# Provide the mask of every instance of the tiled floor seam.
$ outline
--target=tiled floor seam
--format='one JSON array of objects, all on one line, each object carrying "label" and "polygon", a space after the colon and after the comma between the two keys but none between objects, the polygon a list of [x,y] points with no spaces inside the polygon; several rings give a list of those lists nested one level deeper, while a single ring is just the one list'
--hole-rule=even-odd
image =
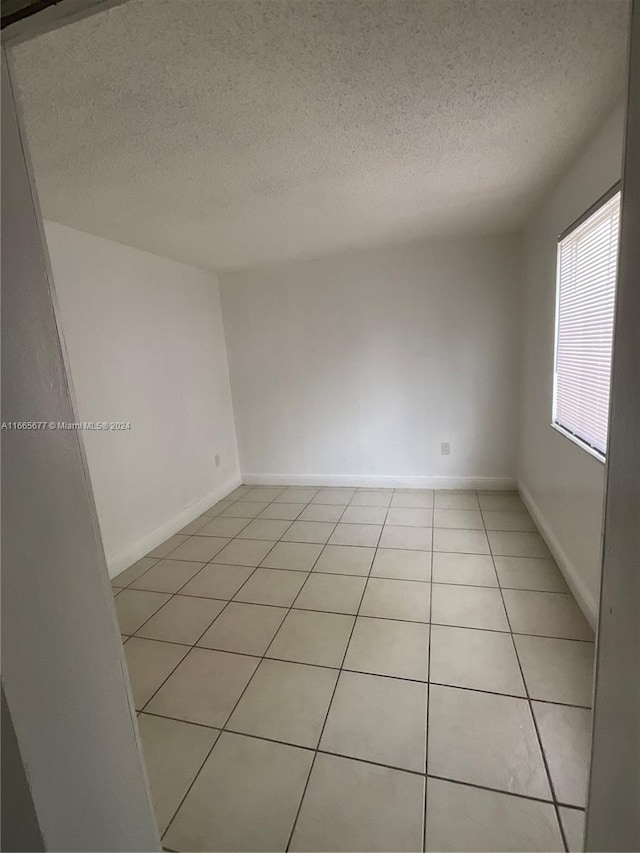
[{"label": "tiled floor seam", "polygon": [[[430,774],[395,765],[385,763],[320,748],[305,746],[300,744],[259,735],[225,727],[221,728],[148,711],[143,711],[145,715],[184,723],[220,733],[225,732],[240,736],[315,753],[343,758],[364,764],[401,772],[422,778],[435,779],[470,788],[486,791],[519,799],[553,805],[553,799],[518,793],[477,783],[437,774]],[[558,806],[584,813],[586,809],[558,800]]]},{"label": "tiled floor seam", "polygon": [[[365,594],[377,552],[384,525],[383,523],[369,568],[366,581],[361,594],[357,610],[355,614],[338,673],[316,745],[315,751],[290,832],[285,851],[289,853],[290,848],[305,797],[313,771],[326,725],[329,716],[348,650]],[[391,499],[385,515],[385,523],[394,495],[396,490],[392,490]],[[358,492],[354,491],[354,496]]]},{"label": "tiled floor seam", "polygon": [[[493,628],[454,624],[449,622],[440,622],[434,621],[429,623],[418,620],[406,619],[379,615],[375,616],[360,616],[360,618],[380,619],[385,621],[400,622],[411,624],[432,624],[439,627],[446,627],[459,628],[490,633],[511,634],[515,637],[528,637],[544,639],[561,640],[573,643],[579,643],[589,645],[595,645],[593,640],[547,634],[535,634],[524,632],[512,632]],[[220,599],[212,597],[188,595],[179,591],[175,593],[165,593],[172,598],[176,596],[186,597],[199,599],[204,598],[208,600],[224,602],[226,606],[230,603],[239,603],[253,606],[268,607],[278,609],[289,609],[289,608],[279,604],[236,601],[235,598],[227,599]],[[315,608],[294,606],[290,609],[299,610],[304,612],[327,613],[338,615],[356,615],[353,613],[347,613],[343,611],[321,610]],[[145,637],[139,637],[137,632],[154,616],[158,614],[170,600],[159,607],[133,634],[122,634],[123,637],[135,637],[141,639],[152,639]],[[365,577],[358,575],[338,575],[331,573],[327,577]],[[471,586],[470,588],[494,589],[498,591],[498,587],[481,587]],[[379,578],[383,580],[401,580],[396,578]],[[174,642],[165,640],[157,640],[153,637],[154,641],[163,642]],[[413,583],[429,583],[422,581],[409,581]],[[239,592],[247,581],[238,588]],[[452,584],[453,587],[463,586],[458,584]],[[222,614],[221,610],[214,621]],[[445,584],[436,584],[436,586],[445,586]],[[253,573],[246,580],[251,580]],[[183,643],[177,643],[181,645],[190,645]],[[554,703],[558,704],[572,704],[570,703]],[[254,567],[242,567],[255,569]],[[316,575],[325,573],[313,573]],[[275,571],[286,571],[278,569]],[[150,590],[139,590],[145,592]],[[378,579],[376,575],[373,579]],[[258,568],[265,568],[260,566]]]},{"label": "tiled floor seam", "polygon": [[[171,671],[149,698],[140,710],[143,711],[149,704],[180,665],[191,651],[195,648],[200,640],[213,624],[216,620],[226,609],[231,602],[230,599],[212,621],[198,637],[194,644],[185,655]],[[173,598],[179,594],[179,589],[150,617],[141,625],[138,631],[152,618],[164,608]],[[203,571],[209,563],[206,563],[201,569],[180,588],[181,589]],[[239,587],[238,592],[253,576],[258,567],[255,567],[254,570]],[[277,543],[276,540],[265,556],[266,557]],[[151,640],[149,642],[161,642],[163,641]],[[139,637],[137,639],[147,639]]]},{"label": "tiled floor seam", "polygon": [[[357,610],[355,614],[346,614],[341,610],[340,615],[346,615],[353,616],[353,621],[349,638],[346,644],[340,667],[324,667],[318,664],[308,664],[307,662],[285,661],[292,663],[303,663],[310,666],[321,666],[322,668],[337,669],[338,675],[327,710],[321,732],[315,749],[305,747],[301,747],[297,744],[290,744],[290,746],[297,746],[298,748],[307,749],[314,752],[314,757],[307,778],[303,794],[301,798],[289,841],[288,847],[291,842],[300,810],[304,801],[304,797],[313,769],[316,757],[318,753],[333,755],[342,755],[339,753],[333,753],[326,750],[320,750],[319,745],[330,713],[340,676],[343,671],[354,672],[361,672],[358,670],[349,670],[345,669],[344,664],[355,626],[360,615],[360,611],[367,587],[372,576],[372,571],[376,556],[380,550],[385,550],[380,548],[380,542],[385,525],[387,521],[393,498],[397,490],[391,490],[391,497],[389,503],[386,508],[385,518],[380,526],[380,530],[372,559],[358,606]],[[572,805],[562,803],[557,800],[551,779],[545,753],[533,712],[532,702],[517,651],[515,647],[514,633],[512,629],[504,597],[502,590],[511,588],[502,586],[498,577],[498,587],[487,587],[494,589],[500,589],[501,598],[509,626],[509,631],[500,633],[509,633],[511,636],[523,683],[526,693],[526,697],[518,696],[513,698],[526,698],[530,711],[536,732],[550,788],[559,828],[563,841],[566,845],[563,826],[559,816],[558,807],[560,805],[579,811],[584,811]],[[312,612],[329,613],[335,611],[324,611],[313,608],[295,608],[295,603],[307,582],[312,576],[312,571],[328,544],[332,544],[329,541],[336,529],[346,511],[351,506],[351,502],[359,491],[355,488],[349,501],[345,506],[341,505],[342,511],[338,519],[334,522],[328,522],[334,525],[325,542],[315,544],[322,544],[322,547],[310,570],[305,572],[306,576],[302,586],[298,592],[290,606],[282,609],[286,609],[287,613],[282,622],[280,628],[293,609]],[[200,635],[193,644],[179,643],[175,645],[182,645],[190,650],[185,655],[186,658],[192,648],[207,648],[196,645],[204,635],[233,600],[238,593],[244,586],[254,575],[258,568],[262,568],[262,565],[247,567],[253,570],[243,583],[230,599],[214,599],[225,602],[222,609]],[[426,757],[424,774],[391,765],[382,764],[378,762],[370,761],[352,756],[340,756],[356,761],[360,761],[366,764],[371,764],[405,772],[413,773],[416,775],[423,775],[425,778],[425,795],[426,793],[426,779],[429,778],[428,769],[428,720],[430,704],[428,701],[427,708],[426,733],[426,746],[425,753]],[[187,584],[209,565],[213,564],[217,555],[214,555],[211,559],[202,565],[201,569],[181,587],[173,593],[171,593],[169,599],[144,622],[142,623],[133,636],[142,639],[151,639],[149,638],[140,638],[138,633],[147,623],[151,619],[158,613],[176,596],[182,594],[182,591]],[[208,753],[193,779],[166,828],[165,833],[168,831],[183,803],[209,757],[215,745]],[[429,649],[427,669],[427,678],[426,685],[428,694],[430,689],[431,679],[431,674],[430,670],[431,662],[431,627],[433,623],[432,615],[433,601],[431,596],[429,610]],[[311,504],[311,500],[309,500],[295,519],[281,519],[289,522],[279,539],[273,541],[270,549],[260,561],[261,565],[271,552],[282,539],[285,534],[299,517]],[[153,557],[154,563],[126,587],[118,587],[114,584],[115,587],[121,591],[128,588],[143,576],[160,561],[166,559],[170,559],[172,554],[179,548],[182,543],[178,543],[172,550],[162,557]],[[513,796],[518,796],[530,800],[538,800],[539,798],[516,794],[486,787],[481,785],[476,785],[472,783],[467,783],[460,780],[448,780],[444,780],[458,784],[483,789]],[[233,731],[235,730],[225,728],[228,722],[242,698],[252,679],[255,674],[255,670],[237,701],[229,716],[225,722],[225,726],[221,728],[213,726],[203,726],[218,731]],[[279,628],[271,642],[265,651],[263,655],[246,655],[250,657],[260,657],[260,662],[256,668],[256,672],[263,660],[284,660],[279,658],[267,658],[268,650],[278,634]],[[229,540],[224,547],[234,540],[239,538],[243,541],[252,541],[246,538],[243,539],[240,535],[247,525],[259,517],[259,515],[247,520],[247,524],[238,533],[231,537],[225,537]],[[451,553],[449,552],[434,552],[432,548],[430,552],[431,571],[430,576],[430,581],[422,581],[420,582],[433,584],[433,553]],[[536,700],[548,704],[580,708],[583,708],[587,706],[570,705],[569,703],[552,702],[548,700]],[[175,667],[150,698],[143,707],[144,710],[169,677],[175,672]],[[426,826],[426,802],[423,808],[423,842],[425,838]],[[271,501],[265,502],[266,506],[261,512],[267,511],[265,509],[275,503],[285,503],[278,500],[276,495]],[[495,569],[495,561],[487,533],[486,525],[483,530],[488,542],[493,564]],[[391,621],[408,622],[414,624],[414,620],[392,619],[388,617],[370,617],[374,618],[388,619]],[[472,584],[438,584],[435,585],[452,586],[462,586],[477,587],[480,585]],[[419,683],[426,683],[416,679],[405,679],[394,676],[386,676],[392,678]],[[341,576],[352,577],[353,575],[338,573],[325,573],[317,572],[314,574],[340,574]],[[229,509],[236,503],[241,502],[239,498],[230,503]],[[433,529],[433,519],[434,508],[431,507],[432,522],[431,529]],[[184,534],[187,538],[198,535],[197,531],[195,534]],[[370,547],[370,546],[349,545],[348,547]],[[168,640],[153,640],[156,642],[172,642]],[[593,644],[592,640],[581,640],[578,642],[587,642]],[[409,528],[414,525],[394,525]],[[458,530],[467,528],[442,528],[445,529]],[[252,735],[248,735],[241,732],[237,732],[248,737],[257,737]],[[476,691],[474,692],[489,693],[493,693],[493,691]],[[278,743],[286,743],[275,739],[271,742]],[[390,578],[390,580],[410,580],[406,579]],[[497,693],[493,695],[510,695],[512,694]],[[524,636],[549,636],[533,634]],[[530,590],[534,592],[548,592],[539,590]],[[270,738],[257,738],[261,740],[271,740]],[[219,517],[219,515],[210,517],[213,520]],[[161,717],[166,715],[156,714],[151,715]],[[359,524],[362,522],[343,522],[348,523]],[[239,652],[227,652],[235,654],[244,654]],[[182,658],[177,666],[179,666],[185,658]],[[445,778],[443,777],[434,776],[430,778]],[[399,550],[416,550],[410,549],[402,548]],[[474,629],[477,630],[494,630],[492,629]],[[333,504],[326,504],[326,506],[336,506]],[[515,588],[521,591],[526,591],[521,588]],[[191,596],[199,599],[202,596]],[[281,607],[278,605],[265,605],[270,606]],[[542,802],[550,802],[546,800],[539,800]],[[460,688],[472,690],[474,688]],[[432,584],[430,592],[434,589]],[[559,592],[555,591],[559,594],[568,594]],[[302,503],[300,500],[294,503]],[[484,526],[484,515],[482,518]],[[562,637],[556,639],[567,639]],[[316,505],[325,506],[319,503]],[[507,531],[510,532],[520,532],[518,531]],[[372,673],[362,673],[365,674],[374,674]],[[169,717],[169,719],[179,719],[173,718]],[[459,626],[462,627],[470,627],[468,626]],[[525,512],[527,510],[519,510]],[[457,685],[449,685],[454,687]]]},{"label": "tiled floor seam", "polygon": [[[232,731],[234,730],[227,729],[227,725],[233,714],[235,710],[241,701],[253,679],[258,671],[262,662],[267,659],[265,655],[266,655],[266,649],[264,653],[260,656],[256,655],[247,655],[247,656],[256,658],[259,657],[260,661],[239,696],[237,700],[226,719],[224,725],[217,729],[222,733],[226,731]],[[191,789],[195,783],[201,771],[216,745],[217,739],[211,748],[208,753],[205,759],[188,788],[184,795],[170,820],[167,825],[163,834],[163,838],[167,834],[171,826],[182,806]],[[278,543],[282,541],[282,537],[291,526],[295,522],[291,521],[289,525],[278,540],[274,541],[272,546],[262,559],[261,564],[266,559]],[[200,636],[196,642],[200,641],[204,635],[215,622],[219,616],[223,613],[226,608],[231,602],[230,600]],[[293,604],[297,595],[296,596],[291,605],[287,608],[287,613],[284,618],[280,626],[276,632],[271,642],[274,640],[287,617],[293,608]],[[253,576],[260,566],[260,565],[256,567],[255,566],[254,570],[236,592],[234,596],[237,595],[244,586]],[[317,557],[313,564],[312,569],[316,563],[323,551],[327,544],[328,540],[332,534],[338,522],[335,522],[332,532],[327,539]],[[158,688],[153,695],[155,696],[156,694],[161,688],[166,681],[173,673],[177,667],[176,667],[165,680]],[[303,584],[299,592],[301,592],[308,579],[311,575],[311,570],[307,575]],[[152,696],[145,705],[145,707],[151,702]],[[275,502],[275,499],[268,503],[268,506]],[[309,777],[313,766],[313,761],[309,773]],[[236,536],[235,535],[230,541],[239,537]],[[178,665],[179,666],[182,662],[183,658]],[[228,652],[226,653],[233,654],[232,652]],[[266,738],[262,738],[263,740],[267,740]],[[271,644],[270,642],[267,651]],[[296,745],[291,744],[292,747]],[[307,543],[300,543],[303,544],[309,544]],[[321,543],[315,543],[318,544],[323,544]],[[218,728],[216,727],[210,727],[213,728]],[[307,502],[307,507],[309,504]],[[192,647],[195,648],[195,645]],[[210,563],[213,561],[209,561]],[[337,685],[337,678],[336,683]],[[308,777],[307,782],[308,784]],[[314,758],[315,761],[315,755]],[[306,791],[306,785],[305,788]]]},{"label": "tiled floor seam", "polygon": [[[431,660],[432,646],[433,602],[433,551],[432,549],[430,560],[430,578],[431,584],[430,591],[429,614],[428,643],[427,676],[427,705],[426,710],[425,733],[426,744],[425,751],[425,772],[424,795],[421,838],[422,838],[423,851],[426,850],[427,842],[427,801],[428,779],[429,753],[429,717],[431,704],[430,700],[431,684]],[[432,514],[432,521],[435,520],[435,494],[434,496]]]},{"label": "tiled floor seam", "polygon": [[[367,675],[412,683],[452,688],[463,691],[517,699],[527,699],[526,695],[509,693],[502,691],[484,689],[449,683],[443,681],[425,680],[385,673],[386,674],[342,666],[335,666],[311,662],[271,656],[266,653],[262,656],[256,655],[249,652],[233,651],[226,649],[194,644],[189,644],[171,640],[144,637],[136,635],[125,635],[125,639],[141,639],[169,645],[179,645],[190,650],[197,649],[208,651],[215,651],[227,654],[253,658],[258,657],[262,660],[271,660],[283,663],[292,663],[322,669],[330,669],[339,672],[343,671],[361,675]],[[532,700],[541,704],[585,710],[591,710],[591,706],[532,697]],[[350,616],[354,614],[339,613],[334,615]],[[409,624],[425,625],[430,623],[416,623],[410,622]],[[324,613],[329,611],[304,611],[311,612]],[[192,722],[180,718],[176,718],[183,722]],[[140,712],[149,713],[145,707]],[[377,619],[382,617],[358,617]],[[154,713],[156,717],[166,715]],[[206,726],[210,728],[220,728],[215,726]],[[465,626],[446,626],[445,627],[463,627]],[[404,620],[390,620],[386,621],[404,621]]]},{"label": "tiled floor seam", "polygon": [[531,718],[536,735],[552,799],[558,827],[561,839],[564,846],[565,853],[570,853],[560,814],[558,802],[546,754],[533,709],[532,701],[515,640],[510,618],[496,566],[490,540],[487,535],[489,547],[496,572],[501,598],[507,621],[513,647],[524,688]]},{"label": "tiled floor seam", "polygon": [[[204,562],[200,569],[177,590],[169,595],[171,597],[143,622],[132,636],[137,636],[137,633],[155,616],[166,606],[170,603],[173,598],[181,594],[181,591],[199,575],[203,571],[211,564],[215,565],[214,561],[217,553],[208,561]],[[225,605],[212,621],[197,639],[193,646],[194,648],[197,643],[226,608],[233,598],[253,576],[255,572],[260,566],[253,567],[251,566],[244,567],[238,566],[240,568],[252,568],[253,570],[243,583],[234,594],[231,599],[211,599],[214,600],[222,600],[226,601]],[[130,584],[122,589],[128,589],[150,571],[157,564],[155,564],[143,572],[139,577],[132,580]],[[183,543],[179,543],[164,557],[156,559],[159,562],[166,559],[170,559],[170,554],[174,553]],[[262,562],[266,559],[276,545],[282,540],[280,539],[274,541],[272,546],[264,556],[261,561]],[[219,550],[221,551],[239,536],[237,536],[230,537],[228,542]],[[202,597],[207,598],[206,596],[188,596],[198,598]],[[183,561],[186,562],[193,562],[200,563],[203,561]],[[291,522],[284,532],[289,529],[293,521]],[[154,591],[152,590],[140,590],[143,591]],[[160,593],[165,591],[156,590]],[[213,516],[212,519],[220,516]],[[190,539],[190,534],[186,536]],[[140,637],[140,639],[149,639]],[[274,502],[272,500],[269,505]],[[237,503],[237,500],[232,503]],[[249,522],[254,519],[249,519]]]},{"label": "tiled floor seam", "polygon": [[[213,751],[219,739],[219,736],[208,752],[180,801],[171,818],[167,824],[162,835],[163,838],[168,833],[171,826],[186,799],[197,780],[202,770]],[[217,727],[210,727],[213,728],[217,728],[221,735],[225,730],[226,724],[230,719],[241,700],[259,668],[260,664],[258,664],[239,696],[225,721],[225,725],[219,728]],[[146,703],[145,702],[145,708],[173,673],[177,667],[172,670],[172,671],[162,683]],[[196,642],[198,642],[206,632],[226,608],[230,602],[230,600],[222,610],[200,636]],[[254,571],[249,576],[241,586],[238,591],[246,584],[255,573],[258,567],[255,567]],[[280,540],[276,540],[263,559],[264,560]],[[179,666],[182,662],[183,658],[178,665]],[[264,656],[260,659],[263,660]],[[268,503],[274,503],[272,501]]]}]

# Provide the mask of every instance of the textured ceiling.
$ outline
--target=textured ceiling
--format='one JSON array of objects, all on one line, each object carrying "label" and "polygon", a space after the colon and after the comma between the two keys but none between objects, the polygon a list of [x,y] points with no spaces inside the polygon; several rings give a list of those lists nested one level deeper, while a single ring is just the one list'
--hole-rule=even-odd
[{"label": "textured ceiling", "polygon": [[522,224],[540,196],[621,96],[625,85],[627,0],[159,0],[133,0],[23,44],[15,50],[15,67],[44,217],[182,261],[216,269],[235,269],[342,249],[417,238],[514,230]]}]

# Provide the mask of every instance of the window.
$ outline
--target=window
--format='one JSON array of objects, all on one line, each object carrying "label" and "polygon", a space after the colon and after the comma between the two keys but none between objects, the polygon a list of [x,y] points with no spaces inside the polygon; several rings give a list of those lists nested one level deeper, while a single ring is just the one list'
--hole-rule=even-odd
[{"label": "window", "polygon": [[560,237],[558,243],[556,325],[553,413],[553,426],[600,459],[605,459],[607,446],[609,399],[620,217],[620,193],[617,185]]}]

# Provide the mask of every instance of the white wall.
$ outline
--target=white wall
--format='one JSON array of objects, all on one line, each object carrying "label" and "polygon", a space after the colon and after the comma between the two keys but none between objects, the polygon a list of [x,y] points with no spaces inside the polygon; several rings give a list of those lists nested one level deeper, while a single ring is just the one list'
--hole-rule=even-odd
[{"label": "white wall", "polygon": [[[84,431],[83,435],[109,570],[112,576],[158,544],[239,483],[239,468],[218,287],[216,275],[50,222],[46,232],[65,341],[68,349],[78,417],[88,421],[131,421],[131,431],[115,432]],[[214,454],[220,454],[221,466],[214,468]]]},{"label": "white wall", "polygon": [[620,106],[574,164],[530,222],[525,233],[524,325],[520,438],[519,445],[519,482],[521,490],[579,602],[594,625],[596,616],[601,567],[601,542],[605,473],[604,465],[551,427],[553,376],[557,236],[587,209],[620,178],[625,111]]},{"label": "white wall", "polygon": [[[242,473],[245,481],[265,480],[424,485],[506,485],[515,477],[518,404],[520,241],[510,236],[417,245],[355,253],[254,271],[221,274],[221,292]],[[440,455],[440,442],[451,442],[451,456]]]}]

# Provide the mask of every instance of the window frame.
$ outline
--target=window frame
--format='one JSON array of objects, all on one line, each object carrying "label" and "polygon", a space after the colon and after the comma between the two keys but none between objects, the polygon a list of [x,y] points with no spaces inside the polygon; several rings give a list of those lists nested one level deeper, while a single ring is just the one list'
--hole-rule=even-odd
[{"label": "window frame", "polygon": [[621,191],[621,180],[619,180],[604,193],[582,214],[558,235],[556,242],[556,283],[554,329],[554,346],[552,403],[551,420],[550,426],[557,432],[588,453],[604,465],[607,460],[607,454],[603,453],[576,434],[556,421],[555,419],[557,396],[557,371],[560,307],[560,262],[561,258],[559,248],[562,241],[585,222],[614,196]]}]

